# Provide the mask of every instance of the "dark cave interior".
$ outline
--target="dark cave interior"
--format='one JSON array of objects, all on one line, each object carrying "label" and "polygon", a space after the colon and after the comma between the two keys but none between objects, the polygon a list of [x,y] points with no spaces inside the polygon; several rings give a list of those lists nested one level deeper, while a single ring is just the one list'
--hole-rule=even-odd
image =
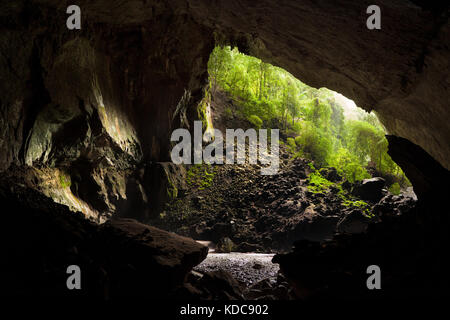
[{"label": "dark cave interior", "polygon": [[[239,285],[229,274],[219,271],[201,275],[191,270],[207,257],[209,248],[191,239],[195,233],[179,235],[162,230],[153,222],[173,195],[167,190],[184,184],[187,175],[183,167],[170,162],[170,135],[175,128],[191,128],[208,82],[207,62],[216,45],[235,45],[240,51],[285,69],[314,87],[325,87],[343,94],[368,111],[375,111],[388,133],[389,153],[411,182],[418,201],[408,214],[391,215],[391,204],[384,202],[377,206],[380,222],[369,225],[365,232],[357,234],[338,234],[323,243],[281,233],[284,248],[273,258],[293,299],[378,298],[441,296],[449,289],[448,270],[449,219],[447,199],[449,194],[450,169],[449,52],[450,28],[448,23],[449,7],[420,1],[378,1],[382,11],[383,29],[372,31],[365,28],[367,1],[345,0],[338,6],[332,1],[262,1],[207,0],[135,1],[78,0],[83,17],[81,30],[67,30],[66,25],[68,1],[45,0],[21,1],[0,3],[0,75],[0,199],[2,218],[0,274],[4,277],[0,295],[57,296],[81,296],[105,299],[121,296],[141,296],[158,299],[243,299],[250,296],[239,291]],[[368,291],[366,285],[366,267],[375,261],[383,270],[383,291]],[[83,271],[82,290],[66,290],[66,267],[77,264]],[[279,179],[282,192],[297,175],[289,173]],[[310,169],[300,161],[291,165],[299,176]]]}]

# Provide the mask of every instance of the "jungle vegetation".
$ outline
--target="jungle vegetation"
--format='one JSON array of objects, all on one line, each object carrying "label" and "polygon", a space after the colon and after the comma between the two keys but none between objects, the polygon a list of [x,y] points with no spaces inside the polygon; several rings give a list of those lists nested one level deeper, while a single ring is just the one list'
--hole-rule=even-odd
[{"label": "jungle vegetation", "polygon": [[385,130],[374,113],[368,113],[359,108],[356,118],[348,119],[344,116],[344,108],[335,98],[335,93],[325,88],[316,89],[305,84],[283,69],[264,62],[257,58],[240,53],[237,48],[223,47],[218,46],[213,51],[208,62],[209,82],[208,95],[214,95],[217,90],[222,90],[232,97],[237,110],[225,110],[228,117],[236,116],[249,121],[254,128],[278,128],[293,157],[303,157],[313,160],[317,167],[333,166],[349,181],[353,182],[374,176],[381,176],[385,178],[390,189],[394,193],[400,192],[400,188],[411,185],[404,174],[387,153],[388,142],[385,136]]}]

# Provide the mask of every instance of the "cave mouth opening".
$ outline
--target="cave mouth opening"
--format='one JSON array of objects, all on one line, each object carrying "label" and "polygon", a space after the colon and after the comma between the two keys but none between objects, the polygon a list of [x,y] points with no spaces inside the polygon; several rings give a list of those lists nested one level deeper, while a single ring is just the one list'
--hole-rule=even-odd
[{"label": "cave mouth opening", "polygon": [[[386,181],[386,186],[392,193],[399,194],[400,190],[406,190],[411,184],[401,169],[388,154],[388,142],[385,136],[387,132],[374,111],[369,113],[341,94],[323,87],[319,89],[314,88],[297,79],[284,69],[274,66],[259,59],[239,52],[238,48],[224,47],[216,47],[211,54],[208,64],[209,80],[208,90],[199,108],[199,112],[206,121],[206,127],[230,125],[234,128],[240,125],[253,128],[279,129],[282,140],[293,156],[302,156],[312,161],[320,168],[330,166],[334,167],[352,183],[375,175],[383,177]],[[218,100],[213,105],[215,110],[211,111],[211,100]],[[223,102],[223,96],[229,100]]]},{"label": "cave mouth opening", "polygon": [[[189,239],[174,236],[123,218],[129,217],[146,223],[161,203],[171,198],[170,208],[157,213],[170,228],[198,239],[212,240],[225,251],[259,252],[282,251],[298,239],[325,239],[338,225],[350,232],[386,223],[370,224],[378,215],[403,213],[397,200],[407,209],[411,202],[393,195],[381,204],[359,199],[352,192],[360,184],[333,180],[345,177],[344,167],[330,166],[328,162],[341,159],[356,182],[371,160],[375,169],[387,170],[386,159],[368,146],[374,157],[365,158],[356,153],[372,135],[365,124],[355,128],[367,134],[354,144],[333,133],[333,107],[328,123],[314,111],[329,112],[327,97],[293,97],[290,90],[280,90],[257,77],[267,65],[250,60],[232,68],[247,71],[251,61],[253,80],[228,79],[231,94],[211,84],[201,108],[192,113],[190,102],[198,102],[206,69],[205,60],[214,40],[236,42],[261,57],[267,57],[317,85],[320,76],[330,88],[338,88],[366,106],[376,100],[380,119],[398,139],[392,154],[412,181],[420,201],[419,213],[381,230],[335,243],[335,248],[297,246],[298,259],[285,258],[285,272],[294,281],[336,286],[333,297],[346,297],[347,288],[365,283],[366,278],[348,281],[348,274],[356,274],[374,262],[383,266],[383,291],[396,298],[410,291],[434,293],[436,284],[445,283],[447,266],[443,264],[448,234],[448,216],[442,208],[449,190],[438,185],[448,180],[448,173],[429,157],[427,152],[448,168],[448,130],[445,77],[448,64],[446,12],[431,13],[416,6],[383,3],[383,31],[367,31],[364,26],[365,15],[363,6],[304,3],[287,6],[269,2],[254,7],[231,2],[211,6],[209,1],[197,1],[195,5],[126,1],[110,10],[102,3],[83,6],[83,29],[69,32],[64,26],[65,10],[55,1],[47,1],[45,5],[23,0],[20,5],[1,5],[9,17],[2,35],[2,87],[2,122],[0,198],[5,212],[1,251],[6,253],[0,268],[5,277],[4,293],[67,295],[66,266],[80,263],[84,274],[91,278],[81,294],[101,296],[141,295],[163,297],[175,278],[180,285],[188,272],[204,258],[205,248]],[[180,170],[168,161],[169,134],[180,122],[172,116],[178,105],[185,108],[190,121],[193,114],[219,128],[234,124],[242,128],[258,126],[283,129],[283,174],[265,179],[249,166],[190,166]],[[311,100],[300,115],[291,115],[288,104],[267,103],[269,96],[278,94],[278,101]],[[340,140],[343,157],[325,152]],[[300,270],[304,278],[297,278],[291,270]],[[392,192],[396,189],[384,178]],[[275,117],[264,116],[273,110]],[[235,91],[241,99],[232,99]],[[372,215],[365,210],[369,203]],[[392,284],[400,289],[392,292]]]},{"label": "cave mouth opening", "polygon": [[278,129],[280,133],[280,172],[273,176],[261,176],[257,166],[250,165],[204,164],[186,165],[186,185],[167,205],[165,209],[151,224],[207,243],[210,248],[210,256],[195,270],[208,271],[223,268],[248,285],[266,275],[274,282],[276,275],[268,258],[271,254],[289,251],[293,243],[300,240],[322,241],[332,239],[336,233],[362,233],[383,214],[399,215],[411,209],[417,199],[409,181],[401,169],[389,156],[385,129],[374,112],[368,113],[343,95],[325,88],[316,89],[302,82],[283,69],[264,62],[257,58],[240,53],[238,49],[225,46],[214,48],[208,63],[209,80],[204,96],[197,108],[198,119],[202,121],[204,132],[215,128],[223,132],[227,129]]}]

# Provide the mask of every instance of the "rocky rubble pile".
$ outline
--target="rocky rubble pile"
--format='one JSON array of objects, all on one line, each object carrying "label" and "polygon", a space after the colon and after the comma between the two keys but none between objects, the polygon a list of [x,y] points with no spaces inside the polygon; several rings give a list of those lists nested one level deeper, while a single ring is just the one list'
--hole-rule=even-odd
[{"label": "rocky rubble pile", "polygon": [[172,297],[181,300],[292,300],[295,296],[291,287],[283,275],[279,273],[275,281],[267,279],[262,280],[251,286],[247,287],[239,283],[229,272],[222,270],[217,270],[204,273],[192,272],[188,276],[187,280],[184,284],[174,291]]},{"label": "rocky rubble pile", "polygon": [[[384,180],[380,178],[367,179],[357,184],[350,183],[339,176],[335,168],[322,168],[319,173],[332,184],[325,190],[317,190],[311,187],[309,179],[310,174],[315,171],[308,160],[298,158],[292,159],[282,148],[280,170],[278,174],[271,176],[261,176],[258,165],[220,165],[208,167],[214,176],[212,184],[204,188],[191,187],[179,193],[178,198],[173,200],[159,218],[151,221],[150,224],[196,239],[209,240],[217,243],[217,251],[228,252],[232,251],[243,252],[269,252],[289,249],[294,241],[303,239],[317,241],[331,239],[336,232],[345,233],[357,233],[364,232],[369,224],[378,220],[377,214],[395,207],[395,212],[399,214],[408,210],[414,205],[414,200],[408,197],[400,196],[382,198],[389,194],[384,187]],[[399,206],[387,206],[387,202],[394,204],[398,202]]]},{"label": "rocky rubble pile", "polygon": [[[331,240],[320,243],[303,240],[295,242],[293,251],[287,254],[281,254],[275,255],[272,261],[280,265],[280,270],[288,280],[289,284],[293,286],[296,298],[310,300],[337,299],[403,299],[442,295],[448,288],[448,280],[438,276],[445,271],[442,258],[448,244],[441,242],[434,246],[430,246],[438,237],[427,232],[423,232],[425,224],[420,217],[424,209],[422,206],[411,208],[411,199],[388,195],[381,200],[374,208],[380,218],[380,223],[369,224],[367,232],[358,234],[343,234],[337,235]],[[368,290],[366,284],[368,277],[366,270],[371,265],[378,265],[382,273],[382,290]],[[398,214],[405,206],[410,209],[402,214]]]}]

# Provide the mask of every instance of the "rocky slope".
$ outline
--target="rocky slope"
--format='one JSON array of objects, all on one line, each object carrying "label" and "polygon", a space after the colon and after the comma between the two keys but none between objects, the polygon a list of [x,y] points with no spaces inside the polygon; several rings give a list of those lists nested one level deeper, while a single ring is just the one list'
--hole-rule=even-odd
[{"label": "rocky slope", "polygon": [[405,213],[413,207],[415,201],[410,197],[389,195],[383,188],[384,184],[382,178],[367,180],[365,184],[355,185],[345,181],[338,174],[334,168],[320,169],[321,175],[334,182],[328,187],[319,190],[310,182],[309,177],[316,170],[311,168],[312,162],[299,158],[294,159],[285,149],[281,147],[281,161],[279,174],[269,176],[262,176],[258,165],[236,165],[194,166],[188,169],[188,175],[192,174],[192,180],[187,189],[178,190],[178,197],[169,203],[158,219],[151,220],[150,224],[176,232],[196,239],[209,240],[217,243],[220,250],[247,252],[266,252],[276,250],[289,249],[294,241],[302,239],[321,241],[332,238],[335,233],[360,233],[365,231],[369,223],[378,221],[381,208],[386,208],[398,214]]}]

